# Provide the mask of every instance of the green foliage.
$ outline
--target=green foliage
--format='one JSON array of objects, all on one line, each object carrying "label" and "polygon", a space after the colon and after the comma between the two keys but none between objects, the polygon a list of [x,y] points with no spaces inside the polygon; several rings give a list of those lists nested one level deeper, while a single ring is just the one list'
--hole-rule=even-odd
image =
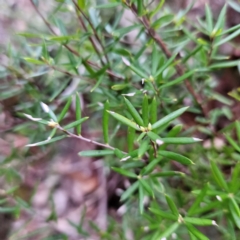
[{"label": "green foliage", "polygon": [[[119,224],[114,221],[114,226],[103,231],[91,222],[92,229],[103,239],[126,239],[126,232],[132,228],[133,239],[203,239],[210,239],[207,229],[213,229],[216,234],[215,239],[237,239],[240,233],[240,185],[239,181],[240,167],[240,121],[233,122],[223,129],[217,130],[215,125],[220,116],[227,116],[229,120],[233,120],[231,108],[233,100],[216,92],[211,81],[213,75],[222,68],[239,67],[239,60],[228,60],[228,56],[222,56],[219,47],[231,41],[239,35],[240,25],[228,29],[225,25],[227,5],[223,7],[216,20],[209,5],[205,5],[205,19],[200,19],[189,26],[187,13],[190,8],[175,15],[163,1],[107,1],[101,4],[88,0],[68,1],[53,1],[54,9],[49,18],[43,19],[47,28],[41,34],[36,30],[18,34],[27,41],[22,41],[23,50],[19,52],[10,47],[4,52],[10,61],[9,65],[1,68],[1,76],[5,79],[15,78],[11,83],[4,79],[0,100],[11,100],[14,96],[22,100],[12,109],[22,121],[13,131],[28,137],[31,142],[24,154],[31,154],[30,148],[53,143],[67,137],[93,144],[101,149],[78,152],[80,157],[103,158],[106,167],[130,180],[130,184],[121,195],[120,200],[128,210],[122,217],[121,233],[117,234]],[[4,176],[9,183],[19,185],[11,179],[20,179],[14,168],[4,167],[15,158],[13,153],[0,162],[0,176]],[[210,148],[204,148],[202,140],[197,137],[202,135],[205,140],[213,140],[219,136],[226,141],[226,146],[219,150],[213,143]],[[130,22],[128,26],[121,26],[122,13],[127,8],[137,16],[136,22]],[[6,201],[1,203],[0,212],[10,212],[17,216],[24,206],[18,203],[14,206],[7,206]],[[97,140],[85,137],[84,124],[101,133]],[[83,238],[91,235],[83,229],[83,217],[80,224],[70,223]],[[222,108],[210,110],[207,103],[213,99],[222,103]],[[187,114],[195,116],[193,128],[183,120]],[[57,216],[53,206],[48,221],[56,220]],[[61,17],[63,13],[69,15],[71,24],[63,22]],[[229,95],[239,100],[239,89],[235,89]],[[127,35],[131,40],[133,31],[137,31],[133,41],[128,42],[122,37]],[[238,9],[235,3],[230,0],[230,7]],[[230,173],[225,172],[223,167],[230,167]],[[8,190],[3,195],[10,196],[12,191]],[[132,227],[129,217],[134,216]],[[40,9],[35,5],[37,12],[41,13]],[[110,10],[114,14],[108,17]]]}]

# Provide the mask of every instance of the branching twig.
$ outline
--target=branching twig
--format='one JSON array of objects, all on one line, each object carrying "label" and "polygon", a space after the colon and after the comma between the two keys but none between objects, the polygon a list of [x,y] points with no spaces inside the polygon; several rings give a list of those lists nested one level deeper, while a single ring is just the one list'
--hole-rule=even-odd
[{"label": "branching twig", "polygon": [[[43,21],[50,31],[53,34],[57,36],[59,35],[54,31],[54,30],[51,25],[44,17],[36,6],[33,2],[33,0],[30,0],[30,1],[34,8],[37,13]],[[63,45],[67,50],[75,55],[75,56],[80,57],[82,56],[75,50],[68,45],[67,44],[63,44]],[[112,71],[108,69],[105,71],[111,76],[118,79],[123,80],[125,79],[121,76],[120,76]],[[101,69],[102,67],[95,63],[91,61],[87,60],[86,63],[89,65],[94,67],[98,69]]]},{"label": "branching twig", "polygon": [[[167,58],[171,58],[172,56],[172,54],[168,49],[165,43],[151,26],[149,21],[147,17],[145,16],[138,16],[137,9],[135,5],[130,3],[126,1],[125,4],[127,5],[137,18],[144,26],[148,35],[151,37],[162,50],[167,57]],[[194,98],[195,100],[202,110],[203,113],[206,118],[207,118],[208,114],[208,112],[202,102],[202,97],[198,94],[195,91],[191,85],[190,81],[187,78],[184,82],[187,89]],[[176,70],[178,75],[181,76],[184,74],[184,69],[180,64],[176,64]]]},{"label": "branching twig", "polygon": [[[101,54],[93,38],[92,37],[91,35],[89,38],[89,39],[92,45],[95,50],[96,54],[97,54],[99,59],[100,59],[102,66],[106,65],[105,64],[102,59]],[[76,10],[77,16],[81,25],[85,31],[86,32],[87,32],[87,28],[82,18],[79,13],[79,11],[78,13],[76,8]]]},{"label": "branching twig", "polygon": [[[58,124],[57,129],[58,129],[65,133],[70,137],[78,139],[86,142],[91,143],[95,145],[99,146],[113,150],[117,149],[107,144],[100,143],[96,141],[86,138],[80,135],[77,135],[66,130],[60,126]],[[126,152],[122,152],[122,153],[127,154]]]},{"label": "branching twig", "polygon": [[[104,47],[100,38],[97,33],[97,32],[92,23],[85,13],[82,10],[76,2],[75,0],[72,0],[76,8],[83,16],[89,24],[91,28],[93,31],[94,35],[96,39],[100,45],[104,54],[107,64],[110,66],[110,62],[106,53],[105,52],[105,47]],[[86,32],[87,30],[86,26],[84,22],[84,21],[81,20],[81,23],[85,30]],[[79,14],[78,16],[80,17]],[[91,37],[90,38],[91,40]]]}]

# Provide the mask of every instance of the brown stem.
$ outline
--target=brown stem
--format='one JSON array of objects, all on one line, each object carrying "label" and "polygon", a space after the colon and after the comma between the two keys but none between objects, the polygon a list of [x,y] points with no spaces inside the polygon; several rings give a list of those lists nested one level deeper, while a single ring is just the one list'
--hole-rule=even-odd
[{"label": "brown stem", "polygon": [[154,150],[154,156],[156,159],[158,154],[157,153],[156,143],[151,140],[151,144]]},{"label": "brown stem", "polygon": [[[89,39],[92,45],[95,50],[95,51],[97,54],[99,59],[100,59],[102,66],[106,65],[105,64],[102,59],[101,54],[93,38],[92,37],[91,35],[89,38]],[[87,32],[87,28],[84,22],[84,21],[81,16],[80,16],[78,11],[77,10],[76,8],[76,13],[78,18],[81,25],[85,31],[86,32]]]},{"label": "brown stem", "polygon": [[[141,16],[143,17],[138,16],[137,9],[135,5],[128,2],[126,2],[126,4],[131,10],[137,18],[144,26],[148,35],[151,37],[162,50],[163,52],[167,57],[167,58],[171,58],[172,56],[172,54],[168,49],[165,43],[156,32],[150,25],[150,23],[147,17],[145,16]],[[193,97],[197,103],[200,107],[203,113],[206,118],[208,117],[208,112],[204,105],[203,104],[202,97],[198,94],[196,93],[188,79],[187,78],[184,82],[187,89]],[[181,76],[184,74],[184,68],[180,64],[176,64],[176,70],[178,75]]]},{"label": "brown stem", "polygon": [[[72,0],[76,8],[84,17],[89,24],[91,28],[93,31],[94,35],[96,39],[100,45],[104,54],[107,64],[110,66],[110,62],[106,53],[105,52],[105,47],[104,47],[100,38],[98,35],[96,30],[89,18],[87,16],[82,10],[76,2],[75,0]],[[87,30],[87,29],[83,21],[83,26],[85,30],[86,32]]]},{"label": "brown stem", "polygon": [[[33,2],[33,0],[30,0],[31,3],[37,13],[43,21],[50,31],[52,33],[57,36],[59,35],[54,31],[54,30],[51,25],[44,17],[36,6]],[[68,45],[67,44],[63,44],[63,45],[67,50],[75,55],[75,56],[80,57],[82,56],[75,50]],[[117,79],[123,80],[125,79],[121,76],[120,76],[114,72],[108,69],[105,71],[111,76]],[[98,69],[101,69],[102,67],[95,63],[91,61],[87,60],[86,63]]]},{"label": "brown stem", "polygon": [[[113,150],[117,149],[107,144],[100,143],[96,141],[83,137],[84,136],[74,134],[66,130],[60,126],[58,124],[57,128],[68,135],[70,137],[85,141],[86,142],[91,143],[95,145],[100,146],[104,148],[107,148]],[[122,152],[122,153],[127,154],[126,152]]]}]

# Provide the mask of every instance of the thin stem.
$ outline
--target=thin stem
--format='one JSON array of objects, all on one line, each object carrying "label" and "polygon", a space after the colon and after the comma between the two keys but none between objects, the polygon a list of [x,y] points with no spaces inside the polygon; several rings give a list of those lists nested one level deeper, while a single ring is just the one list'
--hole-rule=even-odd
[{"label": "thin stem", "polygon": [[[105,52],[105,47],[104,47],[100,38],[98,35],[96,30],[89,18],[87,16],[82,10],[76,2],[75,0],[72,0],[74,4],[77,9],[84,17],[89,24],[91,28],[93,31],[94,35],[96,39],[100,45],[104,54],[107,64],[110,66],[110,62],[106,53]],[[83,21],[84,26],[83,24],[83,26],[85,29],[86,32],[87,30],[87,29]]]},{"label": "thin stem", "polygon": [[[168,49],[165,43],[156,32],[150,25],[150,23],[147,17],[145,16],[141,16],[143,17],[138,16],[137,9],[135,5],[128,2],[125,2],[125,3],[130,9],[141,23],[142,23],[146,30],[148,35],[151,37],[162,50],[163,52],[167,57],[167,58],[171,58],[172,56],[172,54]],[[200,107],[203,113],[206,118],[208,117],[208,112],[204,105],[202,103],[202,97],[198,94],[195,91],[191,85],[190,81],[187,78],[184,82],[185,85],[187,89],[194,98],[197,103]],[[180,64],[176,64],[176,70],[178,75],[181,76],[184,74],[184,69]]]},{"label": "thin stem", "polygon": [[[92,37],[91,35],[89,38],[89,39],[92,45],[95,50],[95,51],[97,54],[99,59],[100,59],[102,66],[106,65],[105,64],[102,59],[101,56],[101,54],[93,38]],[[81,25],[85,31],[86,32],[87,32],[87,28],[83,20],[79,14],[79,11],[78,13],[76,8],[76,13],[78,18]]]},{"label": "thin stem", "polygon": [[[50,31],[52,33],[57,36],[59,35],[54,31],[54,30],[51,25],[44,17],[33,2],[33,0],[30,0],[31,3],[37,13],[43,21]],[[67,44],[63,44],[63,45],[67,50],[75,55],[75,56],[80,57],[82,56],[75,50],[68,45]],[[120,76],[112,71],[108,69],[105,71],[111,76],[117,79],[124,80],[124,77]],[[89,60],[88,60],[85,62],[89,65],[94,67],[98,69],[101,69],[102,67],[95,63]]]},{"label": "thin stem", "polygon": [[[80,135],[77,135],[66,130],[60,126],[58,124],[57,128],[65,133],[70,137],[78,139],[86,142],[91,143],[95,145],[99,146],[113,150],[117,149],[107,144],[100,143],[96,141],[86,138]],[[127,154],[126,152],[122,152],[122,153]]]}]

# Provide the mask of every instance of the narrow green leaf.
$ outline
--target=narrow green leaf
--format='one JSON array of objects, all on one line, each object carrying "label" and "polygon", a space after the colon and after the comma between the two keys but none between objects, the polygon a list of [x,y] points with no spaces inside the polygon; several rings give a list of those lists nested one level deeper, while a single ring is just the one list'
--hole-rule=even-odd
[{"label": "narrow green leaf", "polygon": [[238,30],[229,35],[225,38],[221,39],[221,40],[216,42],[214,45],[214,47],[216,47],[221,45],[227,42],[228,42],[238,36],[239,36],[240,32],[240,29],[238,29]]},{"label": "narrow green leaf", "polygon": [[179,124],[175,126],[169,131],[169,134],[168,132],[167,137],[176,137],[181,131],[183,126],[181,125],[183,124]]},{"label": "narrow green leaf", "polygon": [[128,127],[127,141],[128,145],[128,150],[129,152],[133,151],[134,147],[134,143],[136,130],[134,128],[130,127]]},{"label": "narrow green leaf", "polygon": [[195,70],[191,70],[193,71],[190,71],[184,74],[176,79],[172,81],[168,81],[170,82],[164,84],[159,87],[159,90],[165,88],[165,87],[169,87],[177,84],[185,80],[191,76],[195,73]]},{"label": "narrow green leaf", "polygon": [[42,36],[42,35],[34,33],[28,32],[18,32],[17,35],[22,36],[28,38],[41,38]]},{"label": "narrow green leaf", "polygon": [[58,96],[62,93],[65,88],[66,90],[66,86],[69,84],[70,80],[68,79],[66,79],[62,84],[61,82],[61,86],[57,88],[56,89],[51,96],[49,100],[49,102],[51,102]]},{"label": "narrow green leaf", "polygon": [[229,234],[230,237],[231,235],[231,240],[237,240],[236,234],[236,230],[234,224],[234,223],[231,218],[228,218],[227,220],[227,224],[226,228]]},{"label": "narrow green leaf", "polygon": [[43,65],[46,63],[44,62],[33,58],[27,57],[22,58],[27,62],[32,63],[38,65]]},{"label": "narrow green leaf", "polygon": [[96,9],[100,9],[113,8],[121,5],[121,3],[119,2],[110,2],[112,3],[103,4],[95,6]]},{"label": "narrow green leaf", "polygon": [[153,43],[152,56],[151,69],[151,73],[153,76],[156,72],[159,62],[159,52],[157,50],[156,45],[157,44]]},{"label": "narrow green leaf", "polygon": [[57,131],[57,128],[53,128],[48,138],[49,139],[53,138]]},{"label": "narrow green leaf", "polygon": [[178,220],[178,216],[175,215],[171,213],[162,211],[163,210],[153,208],[149,208],[150,212],[151,212],[162,217],[163,219],[167,219],[171,220],[176,221]]},{"label": "narrow green leaf", "polygon": [[236,2],[232,0],[230,0],[229,2],[228,0],[228,5],[237,12],[240,13],[240,6],[239,2]]},{"label": "narrow green leaf", "polygon": [[215,162],[211,161],[210,161],[212,173],[213,173],[213,176],[217,184],[223,189],[227,191],[228,191],[228,187],[226,183],[226,181],[223,176],[216,164]]},{"label": "narrow green leaf", "polygon": [[77,2],[78,6],[82,9],[84,9],[86,2],[85,4],[85,0],[77,0]]},{"label": "narrow green leaf", "polygon": [[235,124],[237,132],[238,141],[240,144],[240,121],[236,121]]},{"label": "narrow green leaf", "polygon": [[165,231],[161,232],[163,231],[161,230],[159,235],[155,235],[157,236],[152,239],[155,240],[160,240],[168,238],[171,234],[175,232],[180,225],[178,222],[176,222],[174,223],[168,227]]},{"label": "narrow green leaf", "polygon": [[114,154],[114,150],[89,150],[85,151],[82,151],[78,153],[79,156],[90,157],[97,157],[101,156],[112,155]]},{"label": "narrow green leaf", "polygon": [[19,207],[17,206],[13,207],[0,207],[0,213],[2,214],[6,213],[10,213],[14,214],[19,211]]},{"label": "narrow green leaf", "polygon": [[108,124],[109,126],[109,115],[107,111],[109,110],[109,101],[107,100],[104,105],[103,114],[102,125],[103,131],[104,141],[107,145],[109,141]]},{"label": "narrow green leaf", "polygon": [[150,123],[152,124],[156,122],[157,120],[157,103],[156,98],[155,96],[152,100],[152,101],[150,109]]},{"label": "narrow green leaf", "polygon": [[235,208],[231,201],[229,201],[229,210],[236,225],[240,230],[240,218],[238,214],[235,210]]},{"label": "narrow green leaf", "polygon": [[167,14],[163,16],[156,20],[152,25],[153,28],[158,28],[158,29],[171,23],[174,19],[174,14]]},{"label": "narrow green leaf", "polygon": [[115,91],[120,91],[128,87],[130,85],[128,84],[117,84],[115,85],[114,85],[110,88]]},{"label": "narrow green leaf", "polygon": [[[67,41],[68,41],[75,39],[76,41],[79,36],[77,35],[63,35],[61,36],[52,36],[45,38],[49,41],[54,41],[58,42],[63,43]],[[64,30],[62,27],[62,31],[65,31],[67,30]],[[63,26],[62,24],[61,26]]]},{"label": "narrow green leaf", "polygon": [[224,104],[231,106],[233,103],[233,101],[226,97],[225,97],[222,95],[215,92],[212,92],[211,95],[212,98],[218,100],[218,101],[223,103]]},{"label": "narrow green leaf", "polygon": [[86,117],[82,118],[65,126],[63,128],[65,129],[63,130],[67,130],[75,127],[81,125],[82,122],[86,121],[89,117]]},{"label": "narrow green leaf", "polygon": [[[127,159],[129,155],[131,158],[140,158],[138,157],[139,155],[139,149],[135,149],[137,150],[133,150],[131,153],[130,151],[126,157]],[[146,146],[146,150],[147,152],[150,147],[150,145],[148,145]]]},{"label": "narrow green leaf", "polygon": [[65,105],[58,118],[58,122],[60,122],[65,116],[70,106],[72,101],[72,97],[69,97],[66,104]]},{"label": "narrow green leaf", "polygon": [[205,4],[205,9],[206,19],[208,32],[211,33],[213,29],[213,20],[212,13],[211,9],[210,9],[208,4]]},{"label": "narrow green leaf", "polygon": [[180,137],[166,138],[162,138],[160,137],[156,134],[150,131],[151,132],[147,132],[147,134],[151,140],[155,141],[158,145],[160,145],[164,143],[171,144],[188,144],[195,143],[203,140],[196,138]]},{"label": "narrow green leaf", "polygon": [[131,25],[127,27],[120,28],[116,30],[113,31],[112,34],[114,36],[121,38],[125,35],[129,33],[134,30],[139,28],[143,26],[140,24],[133,24],[135,25]]},{"label": "narrow green leaf", "polygon": [[150,18],[152,18],[155,14],[160,12],[160,10],[164,4],[165,2],[165,0],[162,0],[158,1],[158,4],[155,9],[154,8],[152,12],[150,12]]},{"label": "narrow green leaf", "polygon": [[142,132],[137,139],[137,142],[139,142],[146,136],[146,132]]},{"label": "narrow green leaf", "polygon": [[128,186],[127,190],[121,195],[120,201],[124,201],[131,197],[132,194],[133,196],[133,194],[137,189],[139,186],[139,181],[134,182],[129,188]]},{"label": "narrow green leaf", "polygon": [[140,185],[142,185],[145,190],[150,196],[154,197],[154,193],[152,188],[146,180],[147,179],[139,179]]},{"label": "narrow green leaf", "polygon": [[140,131],[140,129],[138,125],[134,122],[117,113],[110,111],[106,111],[119,121],[124,124],[135,129],[136,130]]},{"label": "narrow green leaf", "polygon": [[[76,120],[80,120],[81,118],[81,102],[80,97],[78,93],[76,93],[76,100],[75,98],[76,104]],[[80,124],[76,126],[76,131],[78,135],[81,135],[81,126]]]},{"label": "narrow green leaf", "polygon": [[227,34],[235,31],[239,29],[240,28],[240,24],[236,25],[232,27],[227,29],[219,34],[218,36],[226,35]]},{"label": "narrow green leaf", "polygon": [[191,233],[196,237],[197,237],[198,240],[209,240],[209,238],[204,235],[191,224],[189,223],[185,223],[186,226],[189,232]]},{"label": "narrow green leaf", "polygon": [[148,165],[141,170],[140,174],[143,175],[143,176],[148,174],[152,172],[155,167],[161,160],[162,159],[157,158],[159,159],[155,159],[151,161]]},{"label": "narrow green leaf", "polygon": [[238,66],[240,63],[240,61],[238,60],[234,60],[236,61],[224,61],[214,64],[210,65],[209,67],[210,71],[212,69],[217,69],[226,68]]},{"label": "narrow green leaf", "polygon": [[[104,75],[101,75],[98,79],[96,83],[90,91],[91,92],[93,92],[97,87],[98,89],[99,84],[100,85],[104,78]],[[113,85],[112,88],[114,90],[115,90]]]},{"label": "narrow green leaf", "polygon": [[124,97],[124,100],[127,107],[131,115],[135,121],[138,125],[143,126],[143,121],[137,110],[136,110],[129,100]]},{"label": "narrow green leaf", "polygon": [[125,65],[126,65],[134,72],[139,76],[142,78],[147,79],[148,77],[142,70],[136,67],[129,62],[126,58],[122,58],[123,61]]},{"label": "narrow green leaf", "polygon": [[190,51],[190,53],[185,56],[182,60],[183,63],[186,63],[188,59],[195,55],[197,53],[202,49],[202,45],[198,45],[194,50]]},{"label": "narrow green leaf", "polygon": [[232,172],[232,175],[231,180],[229,184],[230,192],[234,193],[238,191],[240,188],[239,175],[240,177],[240,163],[238,162],[235,166]]},{"label": "narrow green leaf", "polygon": [[40,104],[44,112],[46,112],[54,122],[57,122],[58,121],[56,116],[49,106],[42,102],[40,102]]},{"label": "narrow green leaf", "polygon": [[169,196],[165,194],[165,197],[168,205],[173,214],[178,217],[179,215],[179,213],[177,207],[173,201]]},{"label": "narrow green leaf", "polygon": [[47,60],[49,59],[49,56],[46,44],[45,40],[43,38],[42,51],[42,57]]},{"label": "narrow green leaf", "polygon": [[134,173],[124,169],[113,167],[112,168],[113,170],[118,173],[125,176],[132,178],[137,178],[138,176]]},{"label": "narrow green leaf", "polygon": [[220,13],[218,17],[217,23],[216,24],[213,30],[213,32],[215,32],[219,31],[219,30],[224,28],[226,14],[227,4],[225,4]]},{"label": "narrow green leaf", "polygon": [[173,54],[171,58],[169,58],[165,64],[154,74],[154,78],[156,78],[167,68],[173,63],[178,53],[174,53],[176,54]]},{"label": "narrow green leaf", "polygon": [[144,141],[143,141],[139,147],[138,152],[138,157],[140,158],[146,153],[148,148],[149,148],[149,139],[148,139]]},{"label": "narrow green leaf", "polygon": [[160,154],[162,156],[178,162],[185,165],[189,165],[194,164],[190,159],[182,155],[172,152],[168,151],[164,151],[160,150],[159,152],[158,150],[158,154]]},{"label": "narrow green leaf", "polygon": [[29,147],[40,146],[55,142],[60,140],[66,137],[66,135],[61,135],[63,136],[59,136],[54,138],[48,139],[44,141],[31,144],[26,145],[26,147]]},{"label": "narrow green leaf", "polygon": [[199,194],[194,202],[191,206],[189,210],[188,211],[188,216],[190,216],[194,214],[196,209],[199,209],[200,208],[200,204],[203,200],[206,195],[207,191],[209,187],[209,184],[206,184]]},{"label": "narrow green leaf", "polygon": [[222,207],[222,203],[218,200],[216,201],[215,201],[208,203],[204,203],[206,204],[205,206],[196,208],[194,212],[194,216],[196,214],[200,214],[200,215],[204,213],[207,213],[213,209],[218,209]]},{"label": "narrow green leaf", "polygon": [[142,16],[144,12],[144,8],[145,10],[144,5],[143,3],[145,3],[141,0],[137,0],[137,6],[138,16]]},{"label": "narrow green leaf", "polygon": [[124,153],[118,149],[116,147],[114,150],[115,155],[119,158],[120,158],[120,159],[124,157]]},{"label": "narrow green leaf", "polygon": [[144,97],[142,107],[142,117],[144,126],[147,127],[149,122],[148,109],[148,99],[147,95],[144,95]]},{"label": "narrow green leaf", "polygon": [[144,210],[144,190],[142,184],[139,184],[139,199],[138,197],[139,203],[139,208],[140,214],[143,214]]},{"label": "narrow green leaf", "polygon": [[238,205],[235,199],[234,200],[234,196],[230,196],[229,199],[229,205],[231,205],[231,208],[235,210],[234,211],[239,218],[240,216],[240,210]]},{"label": "narrow green leaf", "polygon": [[163,171],[165,172],[160,172],[149,175],[152,177],[164,177],[179,176],[185,176],[185,174],[181,172],[175,171]]},{"label": "narrow green leaf", "polygon": [[234,139],[233,139],[227,134],[225,134],[225,136],[228,141],[231,145],[236,151],[240,152],[240,147],[239,146]]},{"label": "narrow green leaf", "polygon": [[215,225],[215,226],[217,225],[215,221],[213,220],[208,219],[198,218],[185,217],[184,220],[184,222],[189,223],[194,225],[203,226]]},{"label": "narrow green leaf", "polygon": [[181,108],[169,114],[153,124],[152,127],[152,129],[155,129],[160,127],[168,123],[169,123],[178,117],[188,109],[188,107],[184,107],[182,108]]}]

